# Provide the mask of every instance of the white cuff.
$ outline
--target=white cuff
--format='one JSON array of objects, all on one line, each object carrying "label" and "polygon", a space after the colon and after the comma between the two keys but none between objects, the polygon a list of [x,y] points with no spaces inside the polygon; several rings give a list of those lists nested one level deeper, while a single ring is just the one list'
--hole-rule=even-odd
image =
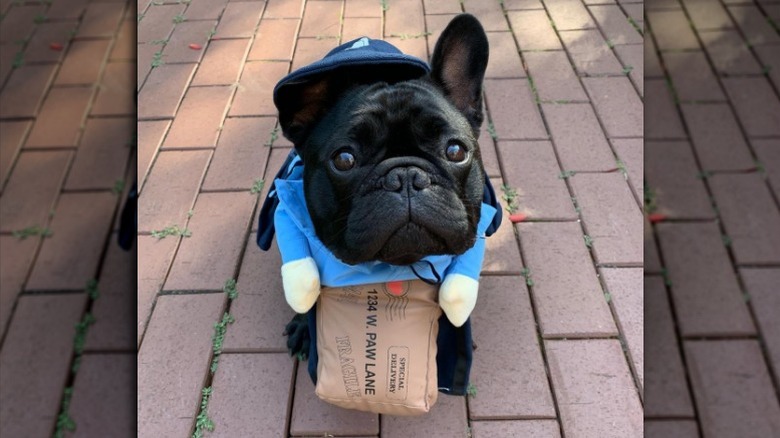
[{"label": "white cuff", "polygon": [[320,282],[318,269],[314,261],[310,256],[302,259],[291,261],[282,265],[281,271],[285,296],[287,302],[293,310],[300,314],[306,313],[312,307],[316,301],[320,292]]},{"label": "white cuff", "polygon": [[446,276],[440,288],[439,295],[439,305],[445,313],[450,321],[454,326],[459,327],[465,323],[475,306],[477,298],[479,285],[477,280],[461,274],[454,273]]}]

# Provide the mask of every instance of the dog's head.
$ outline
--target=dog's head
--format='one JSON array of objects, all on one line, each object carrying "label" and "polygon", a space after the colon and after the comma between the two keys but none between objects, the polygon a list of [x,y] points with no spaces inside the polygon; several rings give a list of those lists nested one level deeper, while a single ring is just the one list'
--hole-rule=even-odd
[{"label": "dog's head", "polygon": [[484,172],[477,140],[482,119],[482,83],[488,59],[488,43],[483,28],[474,17],[465,14],[454,18],[442,34],[434,50],[431,75],[416,80],[364,83],[359,67],[327,75],[283,97],[279,106],[282,131],[294,144],[304,163],[304,190],[308,208],[318,237],[339,259],[350,264],[376,260],[394,264],[410,264],[432,254],[461,254],[475,243],[484,183]]}]

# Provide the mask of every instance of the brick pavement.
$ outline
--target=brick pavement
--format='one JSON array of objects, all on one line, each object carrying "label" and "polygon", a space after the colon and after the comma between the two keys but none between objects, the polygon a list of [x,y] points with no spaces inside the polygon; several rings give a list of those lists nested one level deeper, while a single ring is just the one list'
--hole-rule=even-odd
[{"label": "brick pavement", "polygon": [[[2,1],[0,96],[0,288],[0,436],[133,436],[136,343],[133,337],[136,251],[124,251],[117,245],[118,213],[135,177],[135,103],[133,95],[135,20],[131,2]],[[77,425],[77,432],[71,434],[67,424]]]},{"label": "brick pavement", "polygon": [[[307,0],[151,2],[139,1],[139,140],[140,234],[138,338],[139,352],[139,436],[185,436],[206,423],[198,419],[203,387],[210,391],[207,413],[218,436],[280,435],[395,436],[641,436],[642,424],[643,347],[642,324],[642,201],[642,2],[588,5],[578,0],[564,2],[375,0]],[[418,419],[391,418],[339,409],[318,400],[301,364],[287,358],[280,330],[293,313],[282,300],[277,251],[261,252],[255,244],[256,212],[266,192],[258,181],[269,182],[291,144],[278,136],[271,88],[287,72],[319,58],[341,42],[363,35],[388,39],[406,52],[428,59],[439,33],[455,14],[465,11],[476,15],[487,29],[492,52],[485,87],[487,118],[480,143],[494,186],[514,189],[517,210],[528,215],[527,221],[513,226],[507,219],[488,245],[482,289],[474,317],[476,352],[473,377],[476,393],[466,398],[441,396],[431,415]],[[211,372],[213,326],[229,312],[217,372]],[[236,279],[238,296],[231,299],[222,289],[227,280]],[[187,236],[152,237],[161,230],[175,226]]]},{"label": "brick pavement", "polygon": [[[777,2],[671,0],[646,2],[648,36],[645,48],[646,86],[655,95],[644,104],[651,124],[647,128],[645,205],[654,222],[645,222],[645,305],[647,342],[645,412],[647,437],[760,437],[780,435],[780,416],[777,348],[780,336],[776,318],[778,308],[780,216],[776,179],[780,141],[780,83],[777,76],[780,42],[777,26]],[[772,308],[774,322],[767,317]]]}]

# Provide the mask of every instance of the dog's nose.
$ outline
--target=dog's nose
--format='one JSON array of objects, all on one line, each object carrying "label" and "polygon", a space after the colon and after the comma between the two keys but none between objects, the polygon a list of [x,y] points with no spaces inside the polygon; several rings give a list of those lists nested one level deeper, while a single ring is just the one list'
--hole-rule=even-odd
[{"label": "dog's nose", "polygon": [[406,190],[410,192],[422,190],[430,186],[431,182],[430,177],[422,169],[412,166],[407,167],[398,167],[394,168],[386,174],[382,181],[382,186],[385,190],[395,192]]}]

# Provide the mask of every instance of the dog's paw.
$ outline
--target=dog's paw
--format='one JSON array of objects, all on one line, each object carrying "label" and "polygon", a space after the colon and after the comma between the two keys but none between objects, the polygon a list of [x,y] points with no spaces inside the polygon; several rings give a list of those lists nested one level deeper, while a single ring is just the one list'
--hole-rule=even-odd
[{"label": "dog's paw", "polygon": [[308,355],[310,343],[310,339],[307,316],[304,314],[299,314],[294,316],[292,320],[286,325],[283,335],[287,337],[287,347],[291,356],[296,356],[299,360],[304,361],[308,360]]},{"label": "dog's paw", "polygon": [[479,285],[478,281],[466,276],[459,274],[451,274],[446,276],[439,290],[439,304],[449,320],[456,327],[462,326],[466,321],[475,307]]},{"label": "dog's paw", "polygon": [[315,304],[320,292],[320,282],[318,269],[314,261],[310,256],[302,259],[288,262],[282,265],[281,270],[286,301],[294,311],[300,314],[306,313]]}]

